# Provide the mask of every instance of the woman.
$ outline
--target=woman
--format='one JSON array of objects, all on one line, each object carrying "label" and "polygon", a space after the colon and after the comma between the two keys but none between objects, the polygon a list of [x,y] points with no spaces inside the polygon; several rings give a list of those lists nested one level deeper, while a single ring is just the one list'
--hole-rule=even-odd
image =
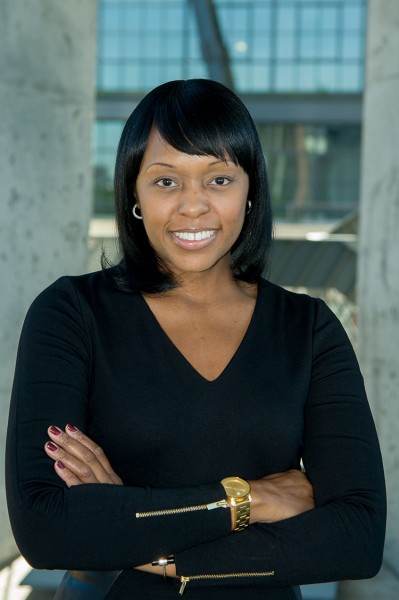
[{"label": "woman", "polygon": [[[33,567],[80,570],[68,575],[56,598],[173,598],[179,591],[191,598],[291,599],[301,597],[297,585],[341,579],[371,577],[380,569],[385,527],[384,483],[379,447],[356,359],[340,324],[322,301],[286,291],[263,279],[271,238],[271,215],[264,158],[252,119],[239,99],[221,84],[204,80],[170,82],[156,88],[139,104],[126,124],[118,150],[115,180],[116,211],[122,259],[118,266],[81,277],[63,277],[37,297],[28,314],[21,338],[10,417],[7,460],[9,509],[17,544]],[[108,572],[107,581],[91,588],[94,572]],[[301,458],[308,477],[300,472]]]}]

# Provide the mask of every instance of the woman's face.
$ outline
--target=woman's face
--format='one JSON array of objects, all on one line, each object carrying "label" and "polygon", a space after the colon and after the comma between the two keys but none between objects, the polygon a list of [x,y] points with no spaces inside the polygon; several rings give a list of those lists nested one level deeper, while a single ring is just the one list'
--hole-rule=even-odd
[{"label": "woman's face", "polygon": [[151,133],[136,182],[136,199],[142,215],[145,229],[152,247],[168,269],[177,275],[187,273],[199,273],[215,268],[229,268],[230,260],[230,250],[238,237],[244,222],[249,184],[248,176],[241,167],[230,161],[222,161],[216,157],[191,155],[180,152],[171,146],[153,129]]}]

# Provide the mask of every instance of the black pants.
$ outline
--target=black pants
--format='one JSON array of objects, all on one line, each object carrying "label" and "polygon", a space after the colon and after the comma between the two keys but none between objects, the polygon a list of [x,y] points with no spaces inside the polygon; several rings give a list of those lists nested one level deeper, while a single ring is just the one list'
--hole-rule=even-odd
[{"label": "black pants", "polygon": [[67,571],[60,584],[54,597],[54,600],[103,600],[114,582],[120,573],[120,571]]},{"label": "black pants", "polygon": [[[108,572],[94,571],[68,571],[63,578],[53,600],[177,600],[180,583],[178,579],[164,579],[157,575],[153,575],[134,570]],[[193,587],[187,591],[187,600],[192,597],[198,600],[208,600],[224,598],[231,600],[245,598],[245,588],[224,586],[224,588],[217,587]],[[251,588],[250,597],[255,599],[292,600],[302,600],[301,592],[299,587],[289,588],[282,588],[264,589],[260,588]]]}]

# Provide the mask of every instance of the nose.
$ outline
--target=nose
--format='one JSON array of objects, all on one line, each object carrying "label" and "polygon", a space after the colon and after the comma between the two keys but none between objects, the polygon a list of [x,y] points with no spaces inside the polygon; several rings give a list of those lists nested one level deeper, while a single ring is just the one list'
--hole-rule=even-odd
[{"label": "nose", "polygon": [[208,198],[205,190],[202,185],[198,184],[199,185],[192,185],[188,186],[184,189],[180,199],[179,213],[193,219],[209,212],[210,208]]}]

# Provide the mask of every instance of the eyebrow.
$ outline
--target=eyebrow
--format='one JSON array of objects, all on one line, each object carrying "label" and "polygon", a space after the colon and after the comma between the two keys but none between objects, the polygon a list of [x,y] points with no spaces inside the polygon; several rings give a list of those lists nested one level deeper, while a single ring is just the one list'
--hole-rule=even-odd
[{"label": "eyebrow", "polygon": [[232,160],[228,159],[224,160],[225,159],[219,159],[213,162],[209,163],[209,166],[212,166],[219,163],[227,164],[230,163],[234,164]]},{"label": "eyebrow", "polygon": [[[149,165],[145,170],[146,171],[152,167],[157,166],[161,166],[174,169],[176,166],[169,163],[161,162],[154,162]],[[209,166],[213,166],[219,163],[223,163],[224,164],[233,163],[234,165],[233,161],[229,160],[218,159],[218,160],[212,162],[207,165]]]},{"label": "eyebrow", "polygon": [[155,162],[153,163],[152,163],[145,169],[146,171],[152,167],[155,166],[164,166],[170,168],[176,168],[175,165],[169,164],[170,163],[159,162]]}]

